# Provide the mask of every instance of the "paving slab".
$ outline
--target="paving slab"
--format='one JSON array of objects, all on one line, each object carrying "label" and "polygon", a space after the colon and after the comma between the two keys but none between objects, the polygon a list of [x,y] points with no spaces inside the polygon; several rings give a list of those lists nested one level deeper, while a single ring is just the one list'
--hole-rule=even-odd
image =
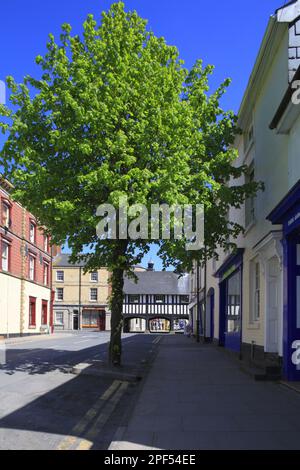
[{"label": "paving slab", "polygon": [[276,382],[255,382],[254,379],[240,370],[239,362],[228,355],[221,348],[208,344],[199,344],[189,337],[173,335],[162,339],[155,359],[142,387],[136,403],[126,426],[122,426],[110,446],[111,450],[155,449],[170,450],[267,449],[300,449],[300,394]]}]

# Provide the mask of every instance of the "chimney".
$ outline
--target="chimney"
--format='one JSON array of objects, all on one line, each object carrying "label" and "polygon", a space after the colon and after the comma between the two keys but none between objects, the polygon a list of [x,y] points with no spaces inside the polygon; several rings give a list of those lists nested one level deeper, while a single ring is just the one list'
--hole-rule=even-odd
[{"label": "chimney", "polygon": [[152,259],[150,259],[150,261],[148,263],[147,271],[154,271],[154,263]]}]

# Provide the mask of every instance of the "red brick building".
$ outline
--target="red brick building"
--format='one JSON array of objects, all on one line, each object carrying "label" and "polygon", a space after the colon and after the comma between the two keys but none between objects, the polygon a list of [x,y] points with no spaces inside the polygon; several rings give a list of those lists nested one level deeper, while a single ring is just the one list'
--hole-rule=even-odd
[{"label": "red brick building", "polygon": [[53,248],[51,248],[49,236],[44,233],[43,229],[38,226],[35,218],[17,202],[13,201],[10,196],[11,185],[0,176],[0,303],[0,336],[12,336],[36,334],[51,331],[53,322],[52,269],[52,260]]}]

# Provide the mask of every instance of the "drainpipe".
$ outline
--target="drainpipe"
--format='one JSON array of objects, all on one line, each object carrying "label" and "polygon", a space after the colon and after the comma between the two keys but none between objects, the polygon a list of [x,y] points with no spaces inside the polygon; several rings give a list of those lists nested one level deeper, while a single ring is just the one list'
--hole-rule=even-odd
[{"label": "drainpipe", "polygon": [[197,315],[196,334],[196,341],[199,342],[200,342],[200,313],[201,315],[200,308],[201,308],[200,303],[200,288],[199,269],[199,263],[197,259],[196,266],[196,275],[197,295]]},{"label": "drainpipe", "polygon": [[203,324],[204,332],[204,340],[205,342],[207,337],[206,333],[207,333],[206,329],[207,323],[207,264],[206,247],[205,249],[205,255],[204,274],[204,306],[205,310],[204,315],[204,326]]},{"label": "drainpipe", "polygon": [[79,300],[78,317],[78,329],[81,330],[82,323],[81,312],[81,285],[82,273],[82,269],[80,265],[79,270]]}]

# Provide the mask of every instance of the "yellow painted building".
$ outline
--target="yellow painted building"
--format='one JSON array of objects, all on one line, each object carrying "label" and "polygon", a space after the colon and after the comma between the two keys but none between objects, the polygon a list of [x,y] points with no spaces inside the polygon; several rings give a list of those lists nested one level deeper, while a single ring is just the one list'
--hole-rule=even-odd
[{"label": "yellow painted building", "polygon": [[84,273],[84,263],[70,264],[68,254],[60,254],[53,260],[53,288],[55,292],[54,307],[54,330],[63,330],[96,329],[101,331],[110,330],[110,314],[108,304],[108,300],[110,292],[109,275],[107,269],[103,268],[93,272]]}]

